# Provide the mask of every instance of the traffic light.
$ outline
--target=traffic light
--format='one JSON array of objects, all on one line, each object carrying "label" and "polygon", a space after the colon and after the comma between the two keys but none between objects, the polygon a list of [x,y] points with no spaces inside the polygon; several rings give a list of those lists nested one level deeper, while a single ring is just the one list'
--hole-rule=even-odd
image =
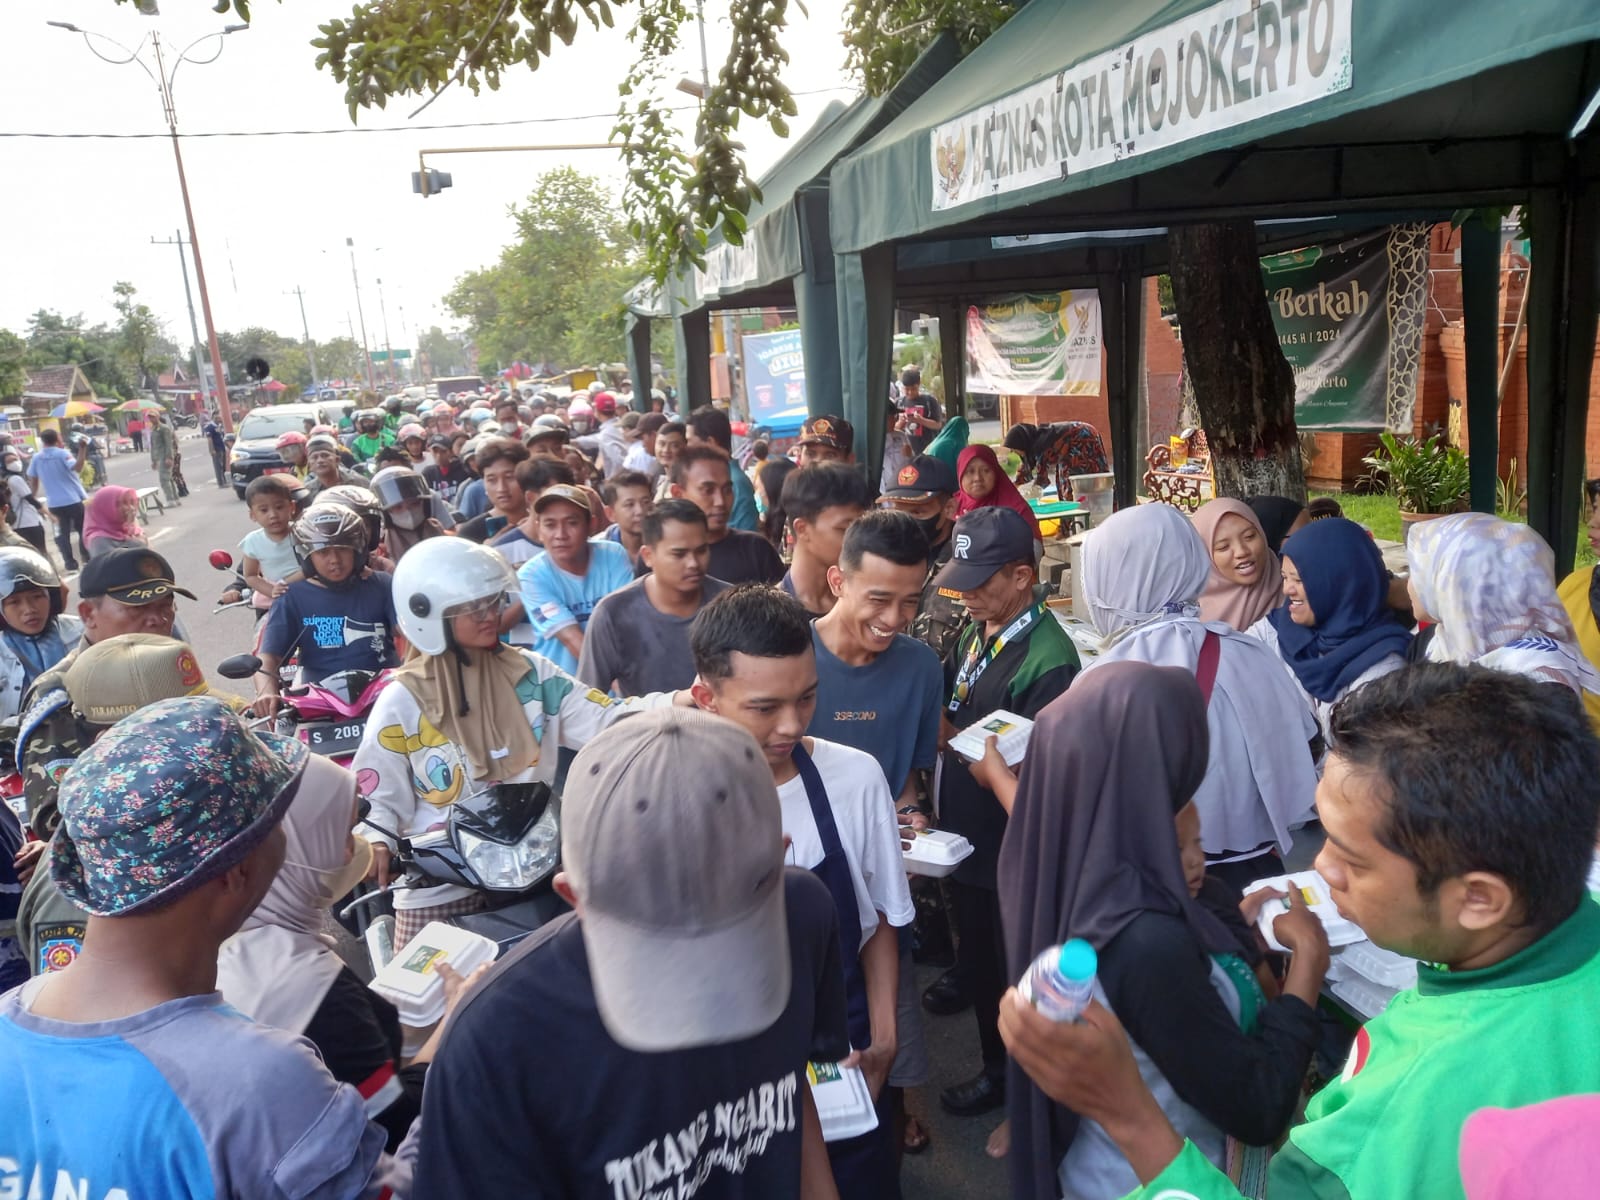
[{"label": "traffic light", "polygon": [[452,186],[452,178],[450,174],[436,169],[427,169],[411,173],[412,188],[414,193],[420,193],[425,198]]}]

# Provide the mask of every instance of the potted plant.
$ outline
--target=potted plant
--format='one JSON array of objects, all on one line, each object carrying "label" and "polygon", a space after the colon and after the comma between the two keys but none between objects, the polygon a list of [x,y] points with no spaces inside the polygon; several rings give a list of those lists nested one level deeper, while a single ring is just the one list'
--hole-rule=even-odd
[{"label": "potted plant", "polygon": [[1380,435],[1380,448],[1363,460],[1383,483],[1387,493],[1397,499],[1403,530],[1419,521],[1466,510],[1470,488],[1468,458],[1458,447],[1442,443],[1437,432],[1424,440],[1398,437],[1387,431]]}]

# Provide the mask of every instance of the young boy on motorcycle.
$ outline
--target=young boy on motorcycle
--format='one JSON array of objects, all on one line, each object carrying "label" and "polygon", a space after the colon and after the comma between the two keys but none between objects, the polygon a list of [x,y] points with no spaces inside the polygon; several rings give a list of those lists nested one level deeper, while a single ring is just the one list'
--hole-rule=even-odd
[{"label": "young boy on motorcycle", "polygon": [[[415,651],[376,701],[352,766],[371,805],[371,822],[404,836],[413,836],[447,820],[449,805],[498,783],[552,782],[557,775],[559,748],[580,748],[615,720],[646,708],[693,703],[686,693],[617,700],[576,680],[543,657],[500,642],[499,615],[518,587],[510,567],[495,551],[460,538],[438,537],[414,546],[396,568],[393,593],[401,631]],[[395,889],[396,946],[403,946],[431,920],[446,920],[485,908],[485,896],[464,887],[447,884]],[[383,887],[391,881],[391,844],[384,835],[373,832],[373,877]]]},{"label": "young boy on motorcycle", "polygon": [[318,681],[345,670],[379,671],[399,664],[393,639],[396,622],[390,575],[369,571],[367,534],[363,519],[346,507],[318,503],[298,519],[290,532],[305,578],[289,586],[273,605],[262,631],[260,655],[262,666],[256,678],[257,696],[252,711],[263,716],[276,712],[280,699],[279,667],[296,650],[305,680]]}]

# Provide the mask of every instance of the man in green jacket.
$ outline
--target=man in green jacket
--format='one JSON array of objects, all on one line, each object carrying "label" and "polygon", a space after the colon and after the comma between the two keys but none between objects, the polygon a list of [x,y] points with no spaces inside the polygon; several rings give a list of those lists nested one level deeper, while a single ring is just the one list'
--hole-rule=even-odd
[{"label": "man in green jacket", "polygon": [[[1352,692],[1333,712],[1329,761],[1317,797],[1327,841],[1316,862],[1340,911],[1378,945],[1420,960],[1418,982],[1358,1032],[1342,1076],[1320,1091],[1271,1163],[1268,1192],[1272,1200],[1454,1200],[1463,1196],[1459,1161],[1464,1123],[1482,1108],[1522,1108],[1567,1095],[1600,1092],[1600,907],[1587,888],[1600,813],[1600,748],[1576,697],[1564,687],[1476,667],[1421,663]],[[1047,1096],[1107,1129],[1145,1185],[1135,1196],[1232,1200],[1240,1195],[1224,1174],[1174,1130],[1143,1084],[1116,1018],[1095,1004],[1079,1023],[1054,1025],[1012,993],[1002,1003],[1001,1030],[1015,1061]]]}]

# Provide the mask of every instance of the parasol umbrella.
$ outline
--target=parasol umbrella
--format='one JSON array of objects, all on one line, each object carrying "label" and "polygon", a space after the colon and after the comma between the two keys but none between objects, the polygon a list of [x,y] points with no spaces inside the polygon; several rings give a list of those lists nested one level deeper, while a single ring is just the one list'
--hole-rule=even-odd
[{"label": "parasol umbrella", "polygon": [[72,418],[105,411],[103,407],[92,402],[73,400],[57,406],[51,410],[50,415],[57,418]]},{"label": "parasol umbrella", "polygon": [[276,393],[286,390],[286,385],[279,381],[275,380],[270,380],[260,385],[261,390]]},{"label": "parasol umbrella", "polygon": [[119,412],[166,412],[165,406],[156,401],[141,397],[127,401],[114,407],[112,411]]}]

